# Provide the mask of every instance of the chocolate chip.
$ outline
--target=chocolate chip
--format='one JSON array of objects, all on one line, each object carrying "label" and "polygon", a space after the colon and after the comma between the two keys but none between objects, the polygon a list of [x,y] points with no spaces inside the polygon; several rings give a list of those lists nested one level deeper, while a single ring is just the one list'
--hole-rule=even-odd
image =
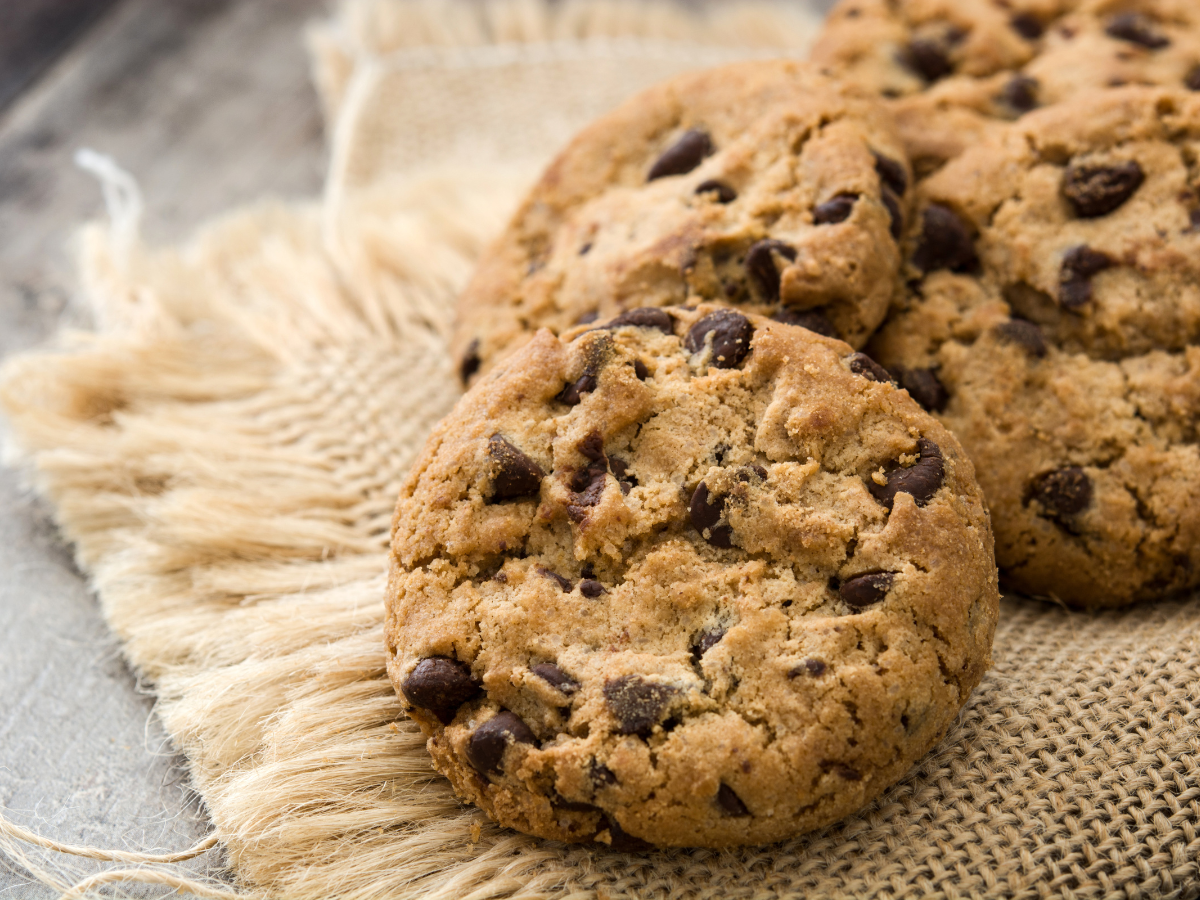
[{"label": "chocolate chip", "polygon": [[731,202],[737,198],[737,193],[733,188],[723,182],[714,179],[710,179],[699,184],[695,190],[695,194],[715,193],[717,201],[722,204],[726,204]]},{"label": "chocolate chip", "polygon": [[662,309],[653,307],[644,307],[624,311],[613,319],[604,327],[609,330],[627,326],[658,329],[667,334],[672,334],[674,330],[674,321],[670,315]]},{"label": "chocolate chip", "polygon": [[763,466],[756,464],[740,467],[737,473],[737,479],[741,482],[748,482],[754,479],[762,480],[766,480],[768,476],[768,472]]},{"label": "chocolate chip", "polygon": [[636,477],[631,473],[628,472],[628,463],[623,459],[614,456],[609,458],[609,469],[621,485],[623,493],[628,494],[631,488],[637,486],[638,482]]},{"label": "chocolate chip", "polygon": [[703,631],[698,635],[692,646],[691,654],[695,661],[699,661],[705,653],[718,643],[727,634],[726,629],[722,628],[714,628],[714,629]]},{"label": "chocolate chip", "polygon": [[477,337],[469,343],[461,359],[459,369],[460,380],[464,386],[468,385],[470,380],[478,371],[481,365],[481,360],[479,353],[480,342]]},{"label": "chocolate chip", "polygon": [[599,317],[599,312],[594,310],[581,314],[575,321],[576,325],[590,324],[596,321]]},{"label": "chocolate chip", "polygon": [[622,829],[616,821],[610,818],[606,822],[610,835],[610,848],[622,852],[646,851],[654,848],[652,844],[640,838],[629,834]]},{"label": "chocolate chip", "polygon": [[1130,161],[1109,165],[1071,165],[1065,170],[1060,190],[1079,217],[1094,218],[1108,214],[1124,204],[1144,182],[1144,173],[1137,160]]},{"label": "chocolate chip", "polygon": [[1189,90],[1196,91],[1200,91],[1200,63],[1191,68],[1185,77],[1183,83]]},{"label": "chocolate chip", "polygon": [[635,376],[641,381],[645,381],[650,374],[649,370],[645,363],[640,359],[634,359],[633,366],[635,372]]},{"label": "chocolate chip", "polygon": [[568,506],[568,514],[576,521],[581,521],[587,516],[589,508],[596,506],[600,503],[607,483],[607,467],[603,461],[597,461],[573,473],[567,487],[575,494]]},{"label": "chocolate chip", "polygon": [[564,593],[570,593],[573,589],[573,583],[567,578],[543,566],[537,566],[536,569],[538,573],[547,578],[556,582]]},{"label": "chocolate chip", "polygon": [[750,812],[743,802],[728,785],[721,783],[716,796],[717,803],[727,815],[739,817],[750,816]]},{"label": "chocolate chip", "polygon": [[1111,257],[1100,251],[1096,251],[1085,245],[1081,245],[1070,249],[1064,255],[1060,272],[1060,289],[1058,298],[1061,305],[1068,309],[1076,309],[1088,303],[1092,298],[1091,278],[1096,274],[1111,267],[1114,263]]},{"label": "chocolate chip", "polygon": [[862,776],[860,772],[854,768],[843,763],[823,763],[822,767],[836,774],[841,778],[848,781],[856,781],[861,780]]},{"label": "chocolate chip", "polygon": [[482,774],[502,771],[502,764],[505,751],[509,745],[519,743],[536,744],[536,737],[530,729],[518,716],[507,710],[502,710],[478,727],[470,738],[466,751],[468,760],[474,768]]},{"label": "chocolate chip", "polygon": [[577,450],[586,458],[592,461],[599,461],[605,459],[603,435],[597,430],[593,429],[582,439],[577,443]]},{"label": "chocolate chip", "polygon": [[1171,44],[1170,39],[1156,30],[1153,21],[1148,17],[1142,14],[1129,12],[1116,15],[1111,19],[1105,29],[1106,34],[1115,38],[1137,44],[1148,49],[1161,49]]},{"label": "chocolate chip", "polygon": [[934,82],[952,73],[953,65],[946,49],[940,41],[922,38],[917,38],[910,42],[898,55],[899,62],[917,74],[927,82]]},{"label": "chocolate chip", "polygon": [[700,129],[690,129],[682,134],[677,141],[666,150],[651,167],[646,181],[652,181],[662,177],[685,174],[699,166],[703,159],[714,152],[714,147],[708,133]]},{"label": "chocolate chip", "polygon": [[920,438],[917,443],[918,461],[910,468],[897,468],[887,475],[886,484],[880,485],[868,477],[866,484],[875,499],[890,510],[898,493],[910,493],[917,506],[924,506],[936,493],[942,484],[945,472],[944,460],[939,447],[927,438]]},{"label": "chocolate chip", "polygon": [[591,579],[585,579],[580,582],[580,591],[583,596],[589,599],[595,599],[606,592],[603,586],[599,581]]},{"label": "chocolate chip", "polygon": [[713,497],[711,503],[707,486],[702,481],[694,491],[689,507],[689,514],[691,522],[709,544],[721,548],[731,548],[732,531],[729,525],[719,525],[718,523],[724,510],[726,497],[722,496]]},{"label": "chocolate chip", "polygon": [[530,671],[550,684],[564,694],[571,695],[577,692],[579,688],[579,683],[566,674],[563,670],[553,663],[539,663],[530,667]]},{"label": "chocolate chip", "polygon": [[[582,245],[578,251],[578,255],[583,256],[587,255],[593,247],[593,243],[589,241]],[[595,320],[596,316],[594,313],[592,317],[588,322]],[[582,322],[579,324],[587,324]]]},{"label": "chocolate chip", "polygon": [[971,234],[967,226],[959,216],[947,206],[934,203],[925,208],[922,213],[922,232],[919,244],[913,256],[913,262],[923,273],[942,268],[954,271],[963,271],[971,268],[978,262]]},{"label": "chocolate chip", "polygon": [[894,240],[899,240],[903,231],[904,223],[903,211],[899,201],[896,196],[890,189],[884,188],[881,194],[881,199],[889,214],[890,220],[890,226],[889,231]]},{"label": "chocolate chip", "polygon": [[1029,13],[1017,13],[1010,20],[1010,25],[1019,35],[1027,40],[1032,41],[1039,39],[1044,32],[1044,26],[1036,17]]},{"label": "chocolate chip", "polygon": [[1012,319],[994,327],[993,332],[1002,341],[1016,345],[1031,355],[1037,358],[1044,358],[1048,351],[1047,345],[1040,327],[1034,323],[1020,319]]},{"label": "chocolate chip", "polygon": [[810,658],[804,660],[798,665],[792,668],[788,673],[788,678],[795,678],[803,675],[807,675],[813,677],[820,677],[826,670],[826,664],[819,660]]},{"label": "chocolate chip", "polygon": [[1038,105],[1037,94],[1039,83],[1036,79],[1022,75],[1014,75],[1005,85],[1001,92],[1000,98],[1007,105],[1018,112],[1022,113],[1030,111]]},{"label": "chocolate chip", "polygon": [[872,151],[875,162],[875,169],[881,180],[882,185],[888,188],[896,194],[902,196],[907,192],[908,178],[904,165],[896,160]]},{"label": "chocolate chip", "polygon": [[813,215],[814,224],[820,225],[841,223],[848,219],[858,198],[858,194],[844,193],[838,195],[814,208]]},{"label": "chocolate chip", "polygon": [[847,358],[848,366],[852,372],[869,380],[886,384],[893,382],[889,372],[863,352],[856,352]]},{"label": "chocolate chip", "polygon": [[874,604],[884,599],[894,580],[894,573],[880,572],[855,576],[842,583],[839,589],[839,594],[845,603],[855,609],[861,609]]},{"label": "chocolate chip", "polygon": [[582,399],[582,395],[595,390],[598,382],[597,376],[591,372],[585,371],[583,375],[577,380],[564,386],[563,390],[554,399],[571,406],[578,405]]},{"label": "chocolate chip", "polygon": [[836,339],[841,339],[836,329],[826,316],[818,311],[810,310],[800,311],[785,307],[774,314],[771,318],[775,321],[785,324],[804,328],[820,335]]},{"label": "chocolate chip", "polygon": [[544,473],[540,466],[497,432],[489,440],[488,455],[491,472],[492,502],[538,495]]},{"label": "chocolate chip", "polygon": [[894,372],[898,385],[907,391],[914,400],[927,411],[940,412],[944,410],[949,400],[948,393],[932,368],[896,368]]},{"label": "chocolate chip", "polygon": [[660,720],[669,704],[679,691],[673,686],[651,681],[640,675],[625,675],[606,682],[603,691],[606,704],[618,723],[617,733],[625,735],[635,734],[645,737]]},{"label": "chocolate chip", "polygon": [[748,319],[740,313],[726,309],[720,309],[703,317],[690,328],[684,340],[685,347],[692,353],[698,353],[705,348],[708,336],[712,335],[709,365],[719,368],[732,368],[738,366],[749,353],[753,327]]},{"label": "chocolate chip", "polygon": [[1089,476],[1080,467],[1067,467],[1039,475],[1030,485],[1026,497],[1026,503],[1035,500],[1042,506],[1045,516],[1056,519],[1068,519],[1080,513],[1091,505],[1094,494],[1093,483]]},{"label": "chocolate chip", "polygon": [[473,679],[468,668],[458,661],[444,657],[430,657],[421,660],[401,684],[402,693],[413,706],[430,711],[444,724],[450,724],[459,706],[471,699],[479,692],[480,687]]},{"label": "chocolate chip", "polygon": [[745,263],[748,275],[762,295],[765,302],[777,302],[780,298],[780,276],[774,256],[777,255],[790,262],[796,259],[796,250],[783,242],[772,239],[763,239],[752,245],[747,252]]},{"label": "chocolate chip", "polygon": [[617,777],[613,771],[598,761],[593,758],[590,762],[588,768],[588,774],[594,788],[599,789],[619,783]]}]

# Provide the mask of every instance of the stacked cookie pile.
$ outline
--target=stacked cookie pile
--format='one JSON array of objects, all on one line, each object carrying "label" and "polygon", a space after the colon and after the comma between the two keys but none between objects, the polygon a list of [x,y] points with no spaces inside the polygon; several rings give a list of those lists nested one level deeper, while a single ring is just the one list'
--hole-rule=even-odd
[{"label": "stacked cookie pile", "polygon": [[986,670],[998,611],[997,570],[1015,589],[1084,606],[1118,605],[1192,587],[1200,580],[1200,459],[1195,434],[1200,391],[1200,279],[1200,13],[1185,0],[842,0],[808,63],[756,61],[684,77],[646,92],[583,131],[544,173],[461,297],[455,349],[468,392],[433,435],[403,487],[394,523],[388,598],[388,669],[407,711],[424,728],[435,764],[460,794],[503,824],[546,838],[633,847],[768,843],[835,821],[880,794],[939,740]]}]

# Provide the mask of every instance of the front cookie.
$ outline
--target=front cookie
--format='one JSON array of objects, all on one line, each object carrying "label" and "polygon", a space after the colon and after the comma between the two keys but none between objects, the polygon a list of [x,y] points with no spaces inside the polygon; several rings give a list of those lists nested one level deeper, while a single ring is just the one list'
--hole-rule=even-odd
[{"label": "front cookie", "polygon": [[639,309],[560,339],[545,331],[468,393],[433,435],[402,489],[393,531],[387,637],[389,673],[408,712],[425,729],[436,766],[462,795],[505,825],[548,838],[629,845],[723,846],[772,842],[837,820],[881,793],[938,741],[986,669],[999,604],[989,522],[971,467],[952,436],[893,385],[868,357],[807,330],[719,307]]}]

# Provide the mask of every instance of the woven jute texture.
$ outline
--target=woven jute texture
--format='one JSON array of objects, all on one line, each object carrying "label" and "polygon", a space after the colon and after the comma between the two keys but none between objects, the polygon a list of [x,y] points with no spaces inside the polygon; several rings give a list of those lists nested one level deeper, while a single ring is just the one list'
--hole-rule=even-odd
[{"label": "woven jute texture", "polygon": [[599,0],[563,4],[494,0],[485,7],[375,0],[353,4],[309,35],[332,134],[333,165],[325,198],[310,207],[257,207],[212,224],[184,248],[151,250],[136,240],[136,198],[117,173],[110,173],[113,224],[85,232],[81,278],[97,324],[94,333],[61,335],[55,350],[15,358],[4,372],[0,393],[34,484],[51,500],[132,666],[155,688],[160,716],[187,762],[232,872],[233,886],[193,881],[164,864],[124,874],[217,897],[235,893],[283,898],[587,898],[950,897],[1195,898],[1200,891],[1200,601],[1183,599],[1090,615],[1020,598],[1005,599],[992,669],[941,745],[877,802],[836,826],[788,843],[756,849],[622,853],[543,842],[497,828],[458,800],[431,768],[419,733],[402,716],[385,673],[382,634],[385,551],[394,494],[423,437],[459,394],[443,344],[456,290],[548,154],[571,130],[641,86],[687,68],[764,51],[802,52],[813,23],[793,6],[670,7]]}]

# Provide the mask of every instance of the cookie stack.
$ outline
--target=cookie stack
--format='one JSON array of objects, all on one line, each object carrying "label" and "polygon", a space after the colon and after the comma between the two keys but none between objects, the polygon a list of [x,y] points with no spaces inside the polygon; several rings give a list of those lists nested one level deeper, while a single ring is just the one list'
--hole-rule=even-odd
[{"label": "cookie stack", "polygon": [[543,174],[462,295],[454,348],[468,393],[435,431],[402,489],[394,523],[388,597],[388,670],[405,707],[427,734],[434,763],[460,794],[503,824],[546,838],[624,847],[765,844],[838,820],[880,794],[938,742],[987,669],[998,610],[997,571],[1014,589],[1087,607],[1119,605],[1196,586],[1200,575],[1200,463],[1195,434],[1200,404],[1200,138],[1200,15],[1184,0],[1117,4],[1107,0],[843,0],[832,14],[811,63],[757,61],[683,77],[646,92],[583,131]]}]

